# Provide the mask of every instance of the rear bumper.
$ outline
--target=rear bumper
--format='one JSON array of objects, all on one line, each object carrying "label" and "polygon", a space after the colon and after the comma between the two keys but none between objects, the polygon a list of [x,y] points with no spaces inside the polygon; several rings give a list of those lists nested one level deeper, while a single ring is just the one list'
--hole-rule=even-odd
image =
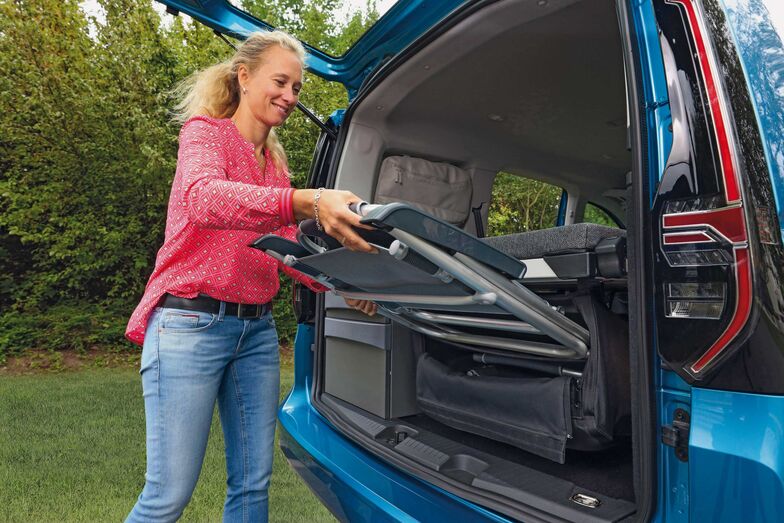
[{"label": "rear bumper", "polygon": [[307,393],[296,387],[281,407],[279,414],[280,426],[280,446],[293,467],[327,508],[341,521],[362,522],[431,521],[482,521],[505,522],[509,520],[430,485],[385,464],[338,433],[311,405]]}]

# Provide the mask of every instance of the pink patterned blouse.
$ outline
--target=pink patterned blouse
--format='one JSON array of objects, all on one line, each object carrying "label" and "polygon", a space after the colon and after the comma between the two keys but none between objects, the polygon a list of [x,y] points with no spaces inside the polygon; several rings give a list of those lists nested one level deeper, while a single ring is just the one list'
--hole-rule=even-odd
[{"label": "pink patterned blouse", "polygon": [[266,165],[263,173],[254,153],[254,145],[243,138],[231,120],[197,116],[187,121],[180,131],[178,161],[169,201],[164,243],[158,252],[154,269],[141,300],[128,322],[126,337],[135,343],[142,345],[149,316],[165,293],[187,298],[205,294],[220,300],[239,303],[262,303],[270,301],[279,290],[278,268],[315,290],[325,289],[281,264],[269,256],[247,246],[262,234],[273,233],[294,240],[295,232],[292,202],[293,191],[286,170],[276,168],[268,151],[264,150]]}]

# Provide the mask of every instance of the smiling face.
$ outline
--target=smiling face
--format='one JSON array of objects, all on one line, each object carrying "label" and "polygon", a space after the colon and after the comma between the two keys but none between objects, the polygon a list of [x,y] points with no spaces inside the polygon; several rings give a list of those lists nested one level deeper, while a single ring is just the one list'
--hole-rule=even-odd
[{"label": "smiling face", "polygon": [[296,107],[302,83],[302,64],[295,53],[276,45],[269,48],[263,55],[261,63],[257,69],[251,73],[245,66],[239,66],[238,77],[241,89],[245,91],[241,94],[241,104],[245,104],[256,120],[268,127],[273,127],[281,125]]}]

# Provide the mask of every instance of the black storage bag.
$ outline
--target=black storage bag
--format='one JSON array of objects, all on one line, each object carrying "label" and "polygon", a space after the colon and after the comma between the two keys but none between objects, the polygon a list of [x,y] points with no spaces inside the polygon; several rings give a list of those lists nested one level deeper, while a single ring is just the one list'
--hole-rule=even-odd
[{"label": "black storage bag", "polygon": [[592,295],[581,295],[573,300],[588,326],[591,340],[590,353],[583,372],[574,401],[573,418],[574,434],[567,447],[582,450],[598,450],[605,448],[613,442],[616,434],[629,432],[630,416],[630,387],[628,337],[628,322],[611,312]]},{"label": "black storage bag", "polygon": [[445,362],[425,353],[420,357],[417,367],[417,402],[425,414],[449,426],[510,444],[559,463],[565,463],[566,447],[582,450],[599,450],[613,443],[617,425],[629,417],[628,332],[626,321],[609,312],[596,298],[586,295],[575,298],[575,303],[585,319],[591,335],[591,349],[581,379],[564,376],[549,377],[515,370],[489,371],[488,367],[471,368],[461,359]]},{"label": "black storage bag", "polygon": [[479,369],[479,375],[472,375],[462,370],[459,366],[451,368],[427,353],[420,357],[417,367],[417,401],[422,411],[431,417],[449,426],[513,445],[563,464],[567,435],[571,432],[569,393],[571,377],[535,377],[521,373],[514,375],[485,375],[484,369]]}]

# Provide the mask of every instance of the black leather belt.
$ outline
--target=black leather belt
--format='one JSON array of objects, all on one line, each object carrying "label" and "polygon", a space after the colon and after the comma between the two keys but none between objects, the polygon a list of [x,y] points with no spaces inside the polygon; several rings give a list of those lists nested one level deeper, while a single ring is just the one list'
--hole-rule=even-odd
[{"label": "black leather belt", "polygon": [[[174,308],[204,312],[216,314],[220,312],[221,301],[205,295],[200,295],[195,298],[180,298],[167,293],[161,303],[162,307]],[[235,316],[241,319],[253,319],[262,317],[271,310],[271,303],[255,304],[240,304],[229,302],[225,302],[225,315]]]}]

